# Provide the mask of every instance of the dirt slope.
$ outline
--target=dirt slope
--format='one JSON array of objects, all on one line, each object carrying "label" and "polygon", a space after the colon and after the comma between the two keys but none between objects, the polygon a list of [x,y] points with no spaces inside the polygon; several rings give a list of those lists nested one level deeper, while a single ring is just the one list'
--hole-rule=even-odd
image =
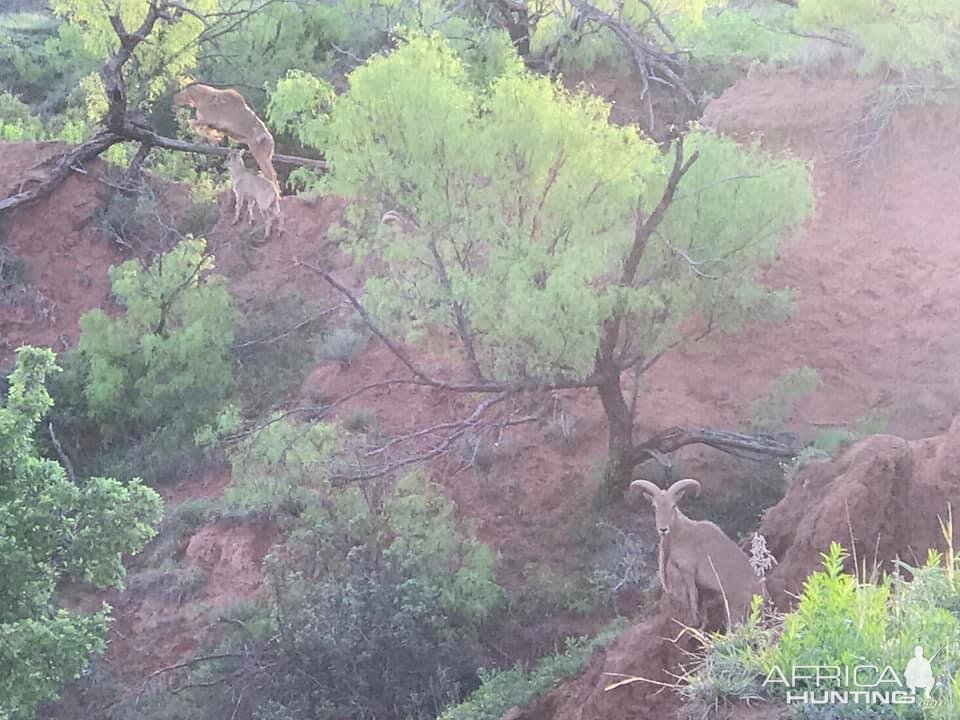
[{"label": "dirt slope", "polygon": [[[955,190],[960,184],[960,148],[955,140],[959,107],[910,108],[897,111],[860,168],[853,165],[854,154],[862,150],[862,118],[876,84],[870,80],[780,74],[746,77],[708,108],[703,123],[747,141],[759,140],[770,150],[788,149],[810,162],[819,197],[817,214],[802,236],[786,243],[781,260],[766,271],[767,283],[796,290],[797,312],[783,326],[753,329],[736,341],[715,337],[692,353],[676,353],[648,379],[654,391],[652,413],[661,421],[733,423],[744,417],[747,401],[763,393],[765,383],[787,369],[809,364],[820,372],[824,387],[800,407],[800,418],[808,427],[854,420],[874,410],[889,413],[889,428],[901,436],[874,436],[857,444],[833,462],[821,464],[801,474],[784,500],[769,512],[762,527],[781,563],[769,581],[781,603],[798,588],[833,539],[848,545],[852,527],[860,559],[924,558],[927,547],[942,547],[936,515],[960,498],[955,456],[960,446],[960,422],[950,423],[960,404],[960,377],[954,360],[960,348],[960,333],[951,321],[960,302],[960,285],[954,279],[960,267],[960,207]],[[610,672],[632,674],[662,682],[681,660],[661,613],[626,632],[609,652],[597,655],[584,673],[551,693],[527,712],[528,717],[570,720],[663,720],[676,716],[677,700],[656,692],[658,686],[643,683],[605,694]],[[918,439],[948,429],[942,436]]]},{"label": "dirt slope", "polygon": [[[790,149],[810,162],[819,198],[818,212],[802,236],[788,240],[780,260],[765,273],[770,284],[796,289],[797,313],[782,326],[755,328],[738,338],[715,337],[692,350],[667,356],[648,377],[640,408],[640,433],[676,424],[736,426],[744,421],[750,405],[782,371],[807,364],[819,370],[824,386],[799,408],[795,422],[800,429],[853,421],[876,409],[890,413],[889,431],[911,440],[945,431],[960,404],[960,374],[956,369],[960,338],[954,320],[960,301],[960,259],[959,146],[954,140],[960,112],[955,106],[898,111],[861,169],[852,167],[849,153],[858,147],[859,121],[875,82],[861,79],[758,74],[743,80],[710,106],[703,122],[744,139],[758,135],[770,150]],[[437,468],[462,513],[477,520],[481,538],[501,551],[506,574],[517,576],[527,563],[561,567],[577,543],[572,528],[584,504],[583,482],[603,455],[606,428],[597,401],[590,393],[563,393],[555,401],[577,424],[576,438],[569,448],[545,437],[542,427],[526,426],[509,435],[494,470],[485,476],[464,468],[456,456]],[[107,267],[123,258],[90,224],[99,187],[96,164],[88,177],[74,176],[48,200],[0,220],[0,239],[26,264],[28,284],[0,302],[0,363],[24,341],[61,347],[75,339],[77,320],[86,309],[108,304]],[[223,222],[211,236],[219,244],[218,263],[243,303],[292,287],[334,303],[334,297],[317,279],[295,269],[294,260],[318,254],[352,287],[359,288],[364,273],[327,243],[326,232],[343,204],[330,197],[313,203],[284,198],[288,235],[263,246],[241,245]],[[181,612],[146,595],[138,598],[117,598],[117,607],[138,608],[131,621],[153,615],[158,620],[137,625],[138,640],[126,648],[117,641],[114,660],[147,669],[176,659],[180,635],[196,637],[187,610],[178,628],[159,622],[164,612]],[[234,562],[246,569],[264,549],[262,540],[243,536],[251,551],[242,557],[226,549],[235,539],[225,527],[203,528],[192,556],[217,583],[199,594],[207,603],[255,592],[256,578],[242,577],[231,587]],[[462,413],[464,400],[426,391],[383,391],[358,403],[376,412],[384,431],[401,429],[422,418],[441,420]],[[300,392],[341,391],[393,374],[396,362],[381,348],[372,343],[346,371],[319,367]],[[56,148],[0,144],[0,186]],[[684,470],[703,477],[709,489],[732,481],[712,451],[692,449],[684,453]],[[186,480],[170,494],[177,500],[222,489],[227,478]],[[624,643],[621,657],[627,658],[655,632],[653,626],[640,625]],[[606,717],[665,718],[661,711],[644,713],[645,700]],[[585,676],[590,696],[606,662],[599,659]],[[440,346],[427,362],[441,372],[449,362]],[[170,640],[154,655],[150,637]]]},{"label": "dirt slope", "polygon": [[894,570],[889,561],[898,557],[912,565],[921,565],[926,559],[928,547],[945,550],[939,519],[947,520],[948,506],[960,507],[960,419],[956,418],[945,434],[917,441],[886,435],[873,436],[854,445],[836,459],[813,466],[794,483],[783,500],[768,512],[760,529],[780,561],[768,582],[781,606],[790,603],[790,594],[798,592],[805,577],[820,565],[820,556],[835,539],[849,549],[854,543],[859,562],[888,572]]}]

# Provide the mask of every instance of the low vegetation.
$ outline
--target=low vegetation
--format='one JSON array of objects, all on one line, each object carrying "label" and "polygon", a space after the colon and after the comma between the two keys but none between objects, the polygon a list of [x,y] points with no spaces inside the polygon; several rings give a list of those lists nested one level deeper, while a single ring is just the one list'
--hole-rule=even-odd
[{"label": "low vegetation", "polygon": [[59,606],[55,594],[57,583],[69,578],[94,587],[122,587],[124,575],[122,554],[138,552],[154,534],[163,509],[159,496],[136,479],[124,484],[105,477],[89,477],[78,483],[60,464],[39,454],[32,435],[53,402],[46,389],[46,378],[57,371],[52,351],[23,346],[17,353],[17,362],[4,403],[0,407],[0,476],[0,567],[4,579],[0,587],[0,718],[29,716],[40,701],[54,697],[65,682],[77,678],[91,656],[102,653],[111,610],[106,604],[96,613],[69,612]]},{"label": "low vegetation", "polygon": [[[0,720],[26,720],[69,681],[80,695],[98,683],[110,612],[68,613],[57,596],[67,582],[99,588],[123,585],[123,556],[148,546],[127,586],[177,605],[194,600],[208,577],[175,557],[190,535],[209,522],[263,523],[281,539],[264,563],[266,593],[224,612],[213,639],[184,665],[165,670],[135,693],[118,686],[98,709],[120,718],[279,720],[496,720],[578,672],[622,625],[568,643],[535,663],[514,664],[493,652],[488,638],[559,617],[611,618],[621,590],[648,595],[656,583],[655,543],[610,511],[644,462],[667,468],[669,455],[698,438],[637,437],[636,419],[648,401],[644,373],[709,335],[785,318],[793,308],[790,292],[763,286],[759,270],[778,257],[780,240],[810,217],[815,200],[806,163],[758,144],[737,142],[696,124],[706,102],[757,64],[811,69],[846,54],[885,78],[857,127],[860,163],[897,108],[951,88],[960,71],[960,11],[955,0],[867,2],[705,0],[524,2],[225,0],[21,1],[0,12],[0,141],[63,140],[90,152],[79,160],[28,169],[70,176],[99,155],[109,162],[93,227],[128,259],[109,270],[111,300],[82,315],[77,343],[59,358],[30,346],[19,349],[0,417]],[[756,605],[746,623],[727,636],[700,635],[705,652],[680,689],[698,718],[747,698],[782,699],[763,679],[775,665],[869,660],[902,668],[917,637],[928,648],[960,639],[959,569],[952,553],[880,578],[846,574],[836,545],[807,582],[795,611],[770,619]],[[305,190],[346,198],[349,207],[329,238],[363,265],[362,293],[338,283],[308,247],[295,264],[339,298],[326,307],[295,289],[241,303],[231,292],[208,246],[227,179],[210,115],[171,107],[189,79],[241,91],[244,118],[256,134],[226,133],[256,147],[262,178],[232,155],[233,176],[279,224],[262,241],[239,227],[230,237],[233,279],[281,240],[283,192]],[[520,477],[513,428],[534,427],[571,462],[588,442],[589,423],[552,396],[578,390],[592,393],[606,416],[602,482],[583,481],[567,566],[503,565],[424,467],[424,461],[445,457],[486,485],[515,493]],[[801,451],[785,440],[798,407],[822,380],[805,366],[777,378],[717,447],[772,456],[730,493],[692,504],[691,516],[714,519],[731,538],[744,538],[802,467],[883,426],[880,416],[822,431]],[[466,414],[458,419],[421,418],[402,432],[362,399],[340,406],[326,388],[299,390],[318,363],[358,376],[356,360],[372,341],[384,345],[405,372],[350,391],[414,385]],[[170,484],[213,463],[229,464],[232,481],[222,498],[181,501],[163,519],[160,498],[148,485]],[[596,73],[639,89],[636,107],[614,106],[563,79]],[[0,307],[26,289],[32,270],[0,243]],[[960,699],[955,656],[945,653],[937,664],[942,698]],[[167,200],[160,177],[190,186],[186,207],[166,218]],[[0,199],[5,213],[46,181],[23,177]],[[274,179],[274,149],[309,165]],[[528,409],[552,392],[551,410]]]},{"label": "low vegetation", "polygon": [[[732,702],[764,700],[783,703],[788,690],[793,693],[856,690],[907,691],[904,672],[918,645],[924,648],[928,659],[935,654],[935,700],[902,705],[883,705],[876,701],[848,705],[841,710],[843,718],[953,718],[960,703],[960,689],[956,682],[960,666],[955,650],[960,637],[960,567],[952,549],[952,519],[944,524],[948,548],[945,556],[931,549],[925,563],[918,568],[899,561],[893,574],[867,574],[865,562],[854,574],[843,570],[849,555],[835,542],[823,557],[823,569],[807,577],[794,610],[781,615],[766,611],[756,602],[748,621],[728,635],[700,636],[705,647],[698,664],[677,688],[688,701],[689,717],[723,717]],[[815,677],[793,681],[792,668],[807,666],[851,668],[859,665],[877,667],[864,685],[876,682],[880,669],[887,673],[885,683],[868,689],[844,680],[817,683]],[[821,717],[811,704],[797,707],[803,717]],[[896,682],[885,668],[892,668],[900,681]]]}]

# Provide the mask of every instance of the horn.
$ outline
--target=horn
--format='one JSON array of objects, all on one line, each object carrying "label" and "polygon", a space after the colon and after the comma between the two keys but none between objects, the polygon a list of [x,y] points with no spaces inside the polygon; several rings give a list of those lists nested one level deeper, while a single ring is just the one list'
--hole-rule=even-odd
[{"label": "horn", "polygon": [[655,497],[663,492],[659,487],[650,481],[640,479],[631,482],[630,487],[631,490],[638,489],[652,498]]},{"label": "horn", "polygon": [[694,479],[689,478],[679,480],[672,485],[667,491],[670,494],[675,497],[678,501],[682,498],[684,494],[690,490],[695,490],[695,496],[699,496],[701,490],[701,486],[700,482]]}]

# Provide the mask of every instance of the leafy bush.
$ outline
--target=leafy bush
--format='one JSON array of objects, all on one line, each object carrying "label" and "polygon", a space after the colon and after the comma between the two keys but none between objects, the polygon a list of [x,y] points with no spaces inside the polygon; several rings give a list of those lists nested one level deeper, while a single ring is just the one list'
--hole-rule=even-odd
[{"label": "leafy bush", "polygon": [[814,437],[808,446],[802,449],[798,455],[788,463],[781,464],[784,477],[788,485],[793,481],[800,470],[807,465],[815,461],[828,459],[843,448],[869,435],[883,433],[889,422],[883,413],[875,413],[866,416],[858,421],[849,428],[839,427],[822,429]]},{"label": "leafy bush", "polygon": [[[476,685],[476,668],[484,661],[477,633],[480,625],[501,602],[502,592],[495,580],[495,556],[473,537],[471,529],[456,521],[452,503],[415,474],[402,479],[387,498],[379,498],[381,488],[352,486],[337,489],[314,482],[292,527],[286,548],[269,557],[266,564],[272,599],[268,607],[245,607],[230,624],[219,650],[239,655],[192,675],[191,681],[218,687],[217,679],[229,675],[242,678],[249,688],[248,707],[252,717],[304,720],[325,716],[343,718],[432,718]],[[190,693],[213,713],[227,701],[224,695],[201,689]],[[269,672],[258,671],[257,657],[270,657]]]},{"label": "leafy bush", "polygon": [[685,676],[678,689],[685,700],[684,715],[689,718],[708,718],[718,711],[727,712],[726,705],[731,701],[757,699],[762,694],[762,679],[765,675],[761,658],[773,641],[774,632],[764,621],[762,614],[762,604],[756,595],[751,610],[745,621],[726,634],[707,635],[697,632],[695,637],[703,643],[704,649],[697,658],[696,671]]},{"label": "leafy bush", "polygon": [[757,430],[774,430],[781,429],[790,420],[797,402],[815,391],[819,384],[819,378],[815,369],[808,367],[802,367],[787,371],[779,378],[772,383],[765,396],[752,403],[750,414],[752,427]]},{"label": "leafy bush", "polygon": [[57,370],[52,351],[22,346],[17,352],[17,362],[4,403],[0,410],[0,562],[0,718],[30,716],[38,702],[54,696],[63,682],[78,677],[89,655],[102,652],[109,619],[109,606],[91,614],[71,613],[57,606],[54,593],[58,579],[67,576],[98,587],[121,587],[124,575],[122,553],[136,553],[153,536],[163,508],[159,496],[136,479],[125,485],[99,476],[74,484],[60,465],[39,455],[32,440],[35,429],[53,403],[45,387],[46,377]]},{"label": "leafy bush", "polygon": [[230,351],[238,319],[230,295],[221,278],[212,274],[214,260],[205,253],[206,243],[201,239],[187,239],[146,267],[132,260],[110,270],[111,287],[124,311],[115,320],[97,308],[81,317],[78,351],[88,364],[84,392],[91,417],[107,428],[107,434],[127,434],[131,427],[146,430],[175,426],[182,428],[181,436],[190,436],[196,426],[217,414],[233,384],[233,371]]},{"label": "leafy bush", "polygon": [[72,88],[76,86],[80,78],[96,69],[97,61],[83,46],[83,36],[79,29],[45,14],[24,12],[0,16],[0,67],[4,68],[3,77],[5,88],[22,98],[32,109],[42,108],[48,113],[62,111]]},{"label": "leafy bush", "polygon": [[524,569],[524,577],[525,583],[514,591],[511,598],[511,611],[523,620],[536,621],[552,617],[559,613],[568,613],[580,616],[589,615],[596,607],[600,598],[600,587],[592,577],[580,573],[566,572],[562,574],[537,564],[529,564]]},{"label": "leafy bush", "polygon": [[224,494],[225,504],[246,513],[275,513],[281,511],[297,516],[324,495],[327,488],[322,468],[338,445],[334,427],[328,424],[302,425],[275,414],[263,428],[229,450],[233,481]]},{"label": "leafy bush", "polygon": [[202,239],[187,239],[146,266],[133,259],[109,270],[112,290],[123,310],[113,318],[98,308],[80,318],[80,337],[76,350],[67,360],[67,371],[56,388],[62,405],[56,424],[77,440],[86,439],[85,460],[99,466],[121,468],[136,463],[151,470],[148,476],[156,480],[196,455],[193,438],[198,427],[214,422],[233,386],[234,370],[231,347],[239,318],[223,280],[212,273],[213,263]]},{"label": "leafy bush", "polygon": [[41,120],[31,113],[30,108],[16,97],[8,92],[0,93],[0,140],[7,141],[33,141],[42,139],[43,131]]},{"label": "leafy bush", "polygon": [[708,13],[701,23],[682,22],[677,29],[677,40],[688,49],[696,60],[717,63],[726,63],[735,60],[769,62],[787,61],[795,58],[805,40],[790,33],[795,11],[790,7],[773,5],[769,7],[755,5],[749,8],[725,7]]},{"label": "leafy bush", "polygon": [[518,664],[506,670],[480,670],[481,685],[464,702],[446,709],[437,720],[499,720],[507,710],[514,706],[523,706],[559,684],[563,680],[574,675],[583,669],[595,650],[608,646],[625,628],[625,621],[619,620],[610,625],[593,638],[568,638],[563,650],[541,659],[531,669]]},{"label": "leafy bush", "polygon": [[930,70],[954,77],[960,72],[960,6],[951,0],[932,0],[918,4],[912,0],[890,0],[882,4],[852,0],[799,0],[797,15],[798,23],[803,27],[823,31],[844,31],[856,37],[864,48],[864,69],[869,70],[885,65],[900,69]]},{"label": "leafy bush", "polygon": [[[781,698],[787,690],[782,683],[766,681],[799,666],[832,666],[852,668],[859,665],[894,668],[900,674],[918,644],[929,651],[928,657],[938,649],[955,648],[960,640],[960,568],[952,547],[952,518],[942,525],[948,550],[945,558],[932,549],[924,566],[915,569],[899,561],[895,574],[874,578],[846,573],[843,568],[847,555],[837,542],[823,556],[823,569],[807,577],[795,609],[779,617],[761,618],[758,604],[746,623],[728,635],[701,636],[706,648],[695,669],[684,680],[679,689],[691,703],[691,712],[715,708],[728,699],[759,698]],[[803,706],[803,717],[877,718],[882,717],[951,718],[960,704],[960,660],[952,650],[938,654],[935,669],[938,690],[936,703],[924,706],[922,713],[916,705],[893,706],[862,704],[824,707],[825,715]],[[789,691],[818,690],[815,679],[798,679]],[[827,689],[845,690],[845,679]],[[908,583],[904,571],[913,578]]]}]

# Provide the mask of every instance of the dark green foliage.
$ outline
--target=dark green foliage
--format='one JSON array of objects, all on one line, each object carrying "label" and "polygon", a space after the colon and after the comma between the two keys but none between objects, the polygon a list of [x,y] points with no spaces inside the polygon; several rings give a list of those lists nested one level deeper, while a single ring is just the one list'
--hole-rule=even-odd
[{"label": "dark green foliage", "polygon": [[45,14],[24,12],[0,16],[0,64],[4,88],[17,96],[37,112],[47,116],[62,111],[67,97],[83,76],[95,71],[99,67],[96,58],[84,48],[81,30]]},{"label": "dark green foliage", "polygon": [[[291,717],[305,720],[328,714],[334,717],[432,719],[446,706],[473,688],[481,656],[476,639],[462,635],[446,616],[438,598],[410,591],[411,580],[392,563],[380,567],[359,556],[350,561],[346,576],[338,581],[300,588],[281,600],[281,628],[286,656],[296,664],[277,674],[268,695],[275,702],[294,697],[283,704]],[[311,676],[323,681],[310,682]]]},{"label": "dark green foliage", "polygon": [[125,485],[108,478],[92,478],[75,485],[59,464],[39,456],[32,440],[36,427],[53,403],[45,388],[46,376],[56,370],[52,351],[22,346],[17,353],[17,366],[11,377],[5,403],[0,408],[0,552],[0,708],[0,717],[29,717],[37,703],[54,695],[65,680],[76,678],[91,654],[102,652],[109,618],[109,606],[94,614],[74,614],[58,607],[53,593],[59,580],[68,577],[100,587],[123,585],[122,553],[137,552],[153,535],[163,510],[159,496],[136,479]]},{"label": "dark green foliage", "polygon": [[219,276],[212,275],[213,259],[205,253],[205,241],[189,238],[147,266],[131,260],[110,270],[111,285],[123,311],[114,318],[97,308],[81,317],[79,345],[66,361],[67,371],[55,389],[62,408],[56,417],[57,427],[82,448],[79,463],[114,470],[125,477],[139,466],[139,473],[156,481],[197,462],[194,434],[202,426],[214,422],[233,387],[235,366],[230,352],[238,318],[229,293]]},{"label": "dark green foliage", "polygon": [[[389,497],[376,499],[384,488],[352,486],[337,490],[317,481],[302,495],[286,548],[266,559],[271,599],[268,607],[248,606],[231,614],[219,650],[237,655],[195,671],[190,682],[213,682],[229,676],[247,686],[243,717],[309,720],[320,717],[363,720],[404,718],[429,720],[477,686],[476,668],[485,660],[479,641],[479,626],[501,602],[502,593],[494,578],[495,556],[454,518],[452,503],[416,475],[402,479]],[[207,717],[220,717],[236,700],[219,685],[190,692],[194,707],[205,707]],[[278,471],[262,464],[245,470],[247,476]],[[294,456],[309,457],[295,448]]]},{"label": "dark green foliage", "polygon": [[563,680],[576,674],[586,665],[595,650],[608,646],[625,628],[625,623],[618,621],[611,624],[593,638],[569,638],[564,649],[542,659],[530,668],[518,664],[503,670],[480,670],[481,686],[463,702],[444,711],[438,720],[499,720],[507,710],[515,706],[522,707],[557,685]]},{"label": "dark green foliage", "polygon": [[238,362],[238,386],[243,388],[242,400],[244,412],[251,415],[265,413],[291,396],[301,385],[318,358],[317,340],[326,327],[325,314],[296,291],[258,299],[258,303],[245,309],[243,322],[238,330],[235,351]]}]

